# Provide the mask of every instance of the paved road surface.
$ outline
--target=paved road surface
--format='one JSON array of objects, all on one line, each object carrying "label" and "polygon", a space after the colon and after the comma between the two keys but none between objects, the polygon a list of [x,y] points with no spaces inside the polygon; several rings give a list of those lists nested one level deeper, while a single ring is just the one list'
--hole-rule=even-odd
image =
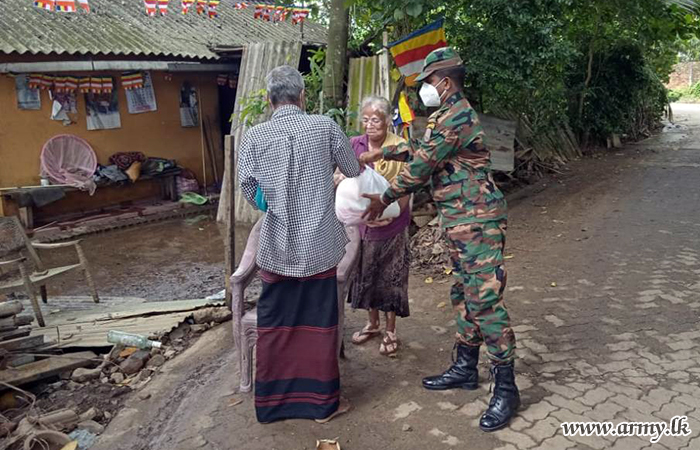
[{"label": "paved road surface", "polygon": [[[429,449],[471,448],[509,450],[542,449],[700,449],[700,157],[700,108],[677,106],[676,118],[682,127],[637,145],[572,164],[570,173],[535,189],[536,193],[512,207],[508,247],[509,287],[507,298],[516,327],[519,348],[518,377],[525,406],[510,428],[490,435],[480,432],[475,422],[488,401],[487,365],[482,365],[483,381],[480,391],[433,393],[420,389],[420,377],[443,370],[449,359],[453,326],[450,313],[439,305],[448,299],[449,281],[436,276],[436,283],[427,286],[420,275],[411,279],[412,316],[398,324],[403,346],[399,359],[388,360],[378,355],[377,342],[363,348],[352,347],[342,368],[344,391],[354,405],[352,413],[325,426],[298,420],[263,426],[254,422],[251,396],[235,393],[237,379],[228,326],[207,333],[192,350],[176,359],[148,388],[152,398],[140,401],[135,396],[127,410],[114,420],[97,448],[289,450],[313,449],[317,438],[339,438],[344,450]],[[663,437],[653,448],[647,437],[563,437],[559,424],[574,421],[668,421],[678,415],[688,416],[692,434],[687,437]],[[362,314],[349,314],[349,333],[362,326]]]}]

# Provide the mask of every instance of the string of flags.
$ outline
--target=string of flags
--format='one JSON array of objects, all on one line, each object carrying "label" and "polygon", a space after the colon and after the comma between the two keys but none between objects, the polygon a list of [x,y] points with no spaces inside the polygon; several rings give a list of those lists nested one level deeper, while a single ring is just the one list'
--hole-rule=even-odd
[{"label": "string of flags", "polygon": [[[274,22],[283,22],[291,15],[293,25],[300,24],[309,16],[311,10],[304,8],[288,7],[257,4],[254,11],[254,18]],[[248,5],[245,3],[237,3],[236,8],[241,9],[245,9]]]},{"label": "string of flags", "polygon": [[78,7],[86,12],[90,13],[90,8],[88,0],[34,0],[34,6],[48,11],[67,12],[77,12]]},{"label": "string of flags", "polygon": [[[110,76],[100,77],[91,76],[87,77],[65,76],[59,76],[44,74],[30,74],[28,77],[28,89],[51,90],[57,93],[75,93],[75,92],[99,94],[111,94],[114,89],[114,79]],[[128,72],[121,75],[121,85],[125,90],[140,89],[144,87],[144,77],[142,72]]]},{"label": "string of flags", "polygon": [[[310,16],[310,9],[301,7],[276,6],[265,4],[255,4],[253,15],[255,19],[276,23],[285,21],[291,17],[291,22],[295,25],[303,23]],[[34,0],[35,7],[49,11],[73,13],[80,9],[88,13],[90,12],[89,0]],[[221,0],[181,0],[181,13],[186,16],[193,7],[198,15],[206,15],[210,18],[218,17],[218,8]],[[168,12],[170,0],[143,0],[146,15],[150,17],[165,16]],[[252,5],[248,2],[235,2],[235,9],[242,10]]]}]

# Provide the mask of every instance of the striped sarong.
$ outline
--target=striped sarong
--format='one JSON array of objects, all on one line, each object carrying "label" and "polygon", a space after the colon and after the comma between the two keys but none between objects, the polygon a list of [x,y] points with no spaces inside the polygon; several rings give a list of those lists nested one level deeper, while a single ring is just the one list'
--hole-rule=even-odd
[{"label": "striped sarong", "polygon": [[338,329],[338,310],[336,268],[309,278],[288,278],[262,271],[263,288],[258,305],[258,337],[256,351],[255,405],[258,422],[266,423],[287,419],[324,419],[336,411],[339,405],[340,385],[337,349]]}]

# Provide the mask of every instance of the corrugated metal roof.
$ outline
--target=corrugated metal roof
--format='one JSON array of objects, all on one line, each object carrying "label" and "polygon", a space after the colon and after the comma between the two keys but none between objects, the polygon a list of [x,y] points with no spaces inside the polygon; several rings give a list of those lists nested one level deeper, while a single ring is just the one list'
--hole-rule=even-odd
[{"label": "corrugated metal roof", "polygon": [[272,23],[253,18],[253,7],[237,11],[234,0],[223,0],[218,8],[219,17],[211,20],[205,15],[197,15],[193,8],[186,16],[181,15],[180,0],[171,0],[168,13],[165,17],[147,17],[142,0],[89,0],[91,12],[62,13],[46,11],[33,6],[32,0],[0,0],[0,53],[78,55],[106,55],[217,59],[217,54],[210,49],[215,46],[242,47],[251,43],[270,41],[298,41],[321,44],[326,42],[326,31],[323,26],[307,21],[303,27],[291,24],[289,20],[283,23]]}]

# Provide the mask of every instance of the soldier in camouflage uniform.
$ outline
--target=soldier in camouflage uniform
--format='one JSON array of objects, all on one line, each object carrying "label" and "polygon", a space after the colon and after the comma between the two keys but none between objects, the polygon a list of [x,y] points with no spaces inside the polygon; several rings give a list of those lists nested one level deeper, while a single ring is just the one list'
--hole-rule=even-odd
[{"label": "soldier in camouflage uniform", "polygon": [[481,344],[485,342],[495,380],[494,394],[488,409],[479,421],[483,431],[493,431],[506,426],[521,404],[514,376],[515,338],[503,298],[506,282],[506,272],[503,263],[507,216],[504,196],[495,183],[490,172],[490,154],[483,142],[483,131],[476,113],[462,93],[465,71],[461,59],[452,48],[434,50],[426,59],[423,70],[417,80],[424,82],[420,95],[426,106],[440,106],[430,117],[424,139],[363,154],[360,160],[365,164],[383,158],[410,162],[383,195],[366,195],[372,202],[364,216],[374,221],[390,203],[425,186],[430,187],[448,243],[455,281],[451,293],[452,303],[456,310],[458,327],[455,359],[453,365],[441,375],[424,378],[423,387],[433,390],[461,388],[472,390],[477,388],[478,378],[477,363]]}]

